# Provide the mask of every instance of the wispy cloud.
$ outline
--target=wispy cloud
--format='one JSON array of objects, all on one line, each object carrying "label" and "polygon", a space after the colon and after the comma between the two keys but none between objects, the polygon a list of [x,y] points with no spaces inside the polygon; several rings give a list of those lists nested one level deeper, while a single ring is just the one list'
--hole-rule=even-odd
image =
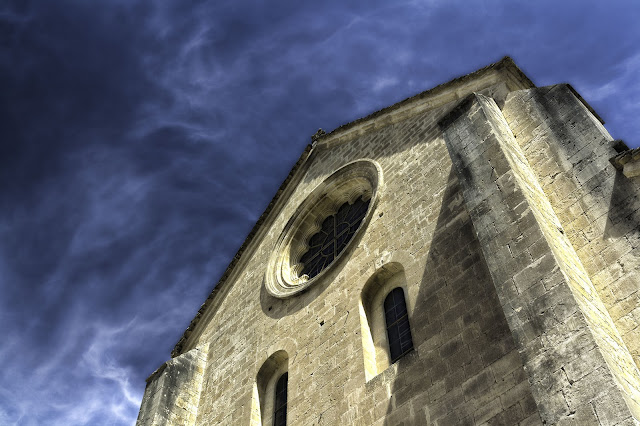
[{"label": "wispy cloud", "polygon": [[[156,2],[148,0],[97,2],[62,0],[58,3],[11,1],[0,6],[2,34],[0,57],[0,246],[0,332],[4,337],[0,352],[0,424],[133,424],[148,374],[166,360],[171,349],[317,128],[328,130],[510,54],[538,84],[570,81],[608,122],[611,132],[637,147],[640,53],[633,41],[639,38],[638,9],[628,10],[619,5],[600,6],[598,2],[499,2],[425,1],[403,2],[244,2],[196,0],[187,7],[179,1]],[[608,28],[600,22],[616,22]]]},{"label": "wispy cloud", "polygon": [[640,138],[637,137],[640,127],[637,120],[630,120],[629,117],[636,117],[640,115],[640,82],[638,78],[640,67],[640,52],[624,58],[618,63],[612,64],[612,71],[605,81],[585,83],[581,85],[582,94],[597,110],[601,110],[601,106],[612,105],[616,108],[608,108],[604,115],[610,129],[619,129],[613,133],[614,137],[625,137],[628,144],[632,146],[640,146]]}]

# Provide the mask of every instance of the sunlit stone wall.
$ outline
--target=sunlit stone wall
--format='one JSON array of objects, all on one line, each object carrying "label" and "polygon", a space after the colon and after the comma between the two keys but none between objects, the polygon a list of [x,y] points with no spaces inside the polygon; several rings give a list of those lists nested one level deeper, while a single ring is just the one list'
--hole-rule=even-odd
[{"label": "sunlit stone wall", "polygon": [[[579,99],[558,106],[557,121],[568,127],[556,134],[547,130],[550,115],[535,105],[548,103],[551,89],[533,89],[529,80],[507,59],[473,74],[453,81],[319,137],[304,154],[265,215],[176,348],[176,360],[203,344],[209,345],[195,417],[183,424],[216,425],[271,424],[268,391],[273,375],[269,366],[274,354],[287,353],[289,425],[502,424],[508,425],[569,424],[633,424],[633,379],[624,397],[618,372],[636,373],[638,316],[637,285],[637,228],[638,178],[623,177],[609,161],[614,154],[609,135]],[[273,297],[263,283],[277,241],[292,216],[313,190],[344,165],[364,158],[379,165],[378,202],[367,225],[333,267],[305,291],[288,298]],[[631,361],[619,369],[605,362],[601,344],[570,356],[587,370],[596,364],[601,382],[588,381],[589,372],[563,369],[563,356],[533,357],[535,340],[543,341],[559,319],[574,319],[583,325],[561,329],[568,340],[590,336],[591,341],[606,337],[607,326]],[[414,350],[390,366],[381,341],[379,308],[368,306],[397,281],[406,291]],[[517,173],[499,143],[480,133],[496,119],[474,114],[466,124],[455,124],[461,101],[474,92],[485,95],[492,114],[500,118],[504,133],[511,132],[509,150],[517,149],[528,164],[518,186],[538,185],[534,195],[514,203],[503,191],[515,189],[512,181],[495,182],[501,175]],[[580,264],[576,270],[592,283],[606,320],[597,331],[566,283],[575,271],[571,262]],[[467,196],[474,187],[468,177],[477,169],[490,171],[481,182],[496,195],[484,211]],[[454,123],[456,136],[483,147],[468,164],[461,162],[447,126]],[[556,222],[539,219],[531,211],[539,205],[559,222],[565,237],[541,229]],[[540,310],[540,297],[529,290],[545,288],[553,281],[559,286],[548,301],[553,310]],[[535,315],[535,322],[520,327],[511,301]],[[569,160],[573,154],[557,145],[573,143],[592,166]],[[558,257],[551,247],[556,240],[568,244],[569,258]],[[140,419],[152,419],[156,405],[143,403]],[[508,233],[510,241],[486,238],[500,229]],[[515,255],[501,263],[498,258],[511,243]],[[511,292],[506,296],[502,278],[516,278]],[[147,394],[161,387],[159,375],[151,378]],[[589,186],[588,176],[599,176],[605,184]],[[568,309],[561,311],[564,296],[573,298]],[[500,163],[500,172],[492,176],[491,163]],[[582,383],[608,390],[594,393]],[[601,216],[606,213],[613,226],[608,229]],[[525,233],[527,224],[537,227],[534,234]],[[566,375],[564,381],[557,381],[558,371]],[[587,152],[599,152],[593,161]],[[515,282],[531,284],[519,289]],[[497,219],[488,225],[484,217]]]}]

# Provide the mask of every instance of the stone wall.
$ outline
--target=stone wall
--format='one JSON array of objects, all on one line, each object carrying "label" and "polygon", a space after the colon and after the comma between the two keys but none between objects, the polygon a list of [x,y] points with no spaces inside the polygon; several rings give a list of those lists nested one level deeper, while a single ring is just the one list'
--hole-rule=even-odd
[{"label": "stone wall", "polygon": [[569,422],[604,424],[621,424],[640,417],[640,376],[634,362],[563,229],[526,158],[494,100],[481,95],[471,95],[443,123],[445,137],[457,171],[463,180],[464,195],[504,311],[525,363],[542,419],[551,425]]},{"label": "stone wall", "polygon": [[[497,64],[424,93],[324,135],[318,134],[311,150],[305,152],[252,234],[177,346],[171,363],[184,358],[200,345],[209,345],[195,417],[175,420],[175,424],[221,425],[270,424],[269,391],[273,378],[288,370],[288,425],[392,425],[539,424],[630,425],[637,410],[638,314],[638,178],[626,178],[611,165],[610,137],[585,104],[566,86],[536,89],[508,59]],[[365,229],[320,280],[301,293],[286,299],[272,297],[264,286],[265,272],[279,237],[294,213],[314,189],[343,166],[360,159],[374,161],[380,170],[377,205]],[[370,315],[380,315],[379,309],[368,305],[395,284],[404,287],[415,349],[390,366],[373,338],[384,334]],[[150,379],[138,423],[149,424],[155,413],[174,409],[159,396],[167,373]],[[168,388],[180,394],[180,384],[170,384]]]},{"label": "stone wall", "polygon": [[204,344],[166,362],[147,379],[147,385],[136,424],[141,426],[190,425],[195,424],[207,355],[208,344]]},{"label": "stone wall", "polygon": [[608,161],[617,154],[609,134],[568,85],[557,85],[512,93],[504,109],[504,115],[563,226],[572,245],[575,249],[637,365],[640,365],[640,249],[640,179],[626,177]]},{"label": "stone wall", "polygon": [[[198,417],[198,424],[249,424],[253,383],[262,364],[274,351],[285,350],[289,355],[289,424],[362,424],[479,424],[486,421],[499,424],[540,424],[540,420],[521,361],[498,300],[455,175],[437,121],[454,105],[451,101],[434,110],[426,111],[342,143],[327,143],[327,147],[318,146],[311,155],[310,166],[257,250],[229,291],[215,316],[198,339],[212,343]],[[380,202],[369,225],[355,247],[329,277],[299,296],[284,301],[270,297],[263,288],[264,268],[276,240],[291,215],[313,189],[341,166],[362,158],[374,160],[382,167],[384,185],[380,190]],[[359,310],[361,291],[367,281],[387,264],[401,264],[407,281],[408,303],[415,350],[367,382]]]}]

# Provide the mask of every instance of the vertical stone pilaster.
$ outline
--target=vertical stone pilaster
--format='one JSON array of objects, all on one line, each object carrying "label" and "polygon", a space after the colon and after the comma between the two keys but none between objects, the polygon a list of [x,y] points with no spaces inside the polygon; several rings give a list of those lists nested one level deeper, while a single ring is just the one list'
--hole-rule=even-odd
[{"label": "vertical stone pilaster", "polygon": [[636,366],[640,367],[640,179],[633,177],[633,168],[628,168],[636,156],[640,163],[640,149],[617,154],[626,148],[622,141],[614,142],[612,137],[578,94],[567,83],[514,92],[507,97],[502,112],[522,151],[527,159],[590,278],[634,359]]},{"label": "vertical stone pilaster", "polygon": [[626,347],[594,288],[575,251],[569,242],[551,206],[499,109],[492,99],[478,94],[471,94],[440,123],[450,155],[462,186],[464,198],[510,328],[523,359],[535,399],[543,420],[550,424],[577,421],[594,413],[601,425],[631,424],[640,418],[640,375]]}]

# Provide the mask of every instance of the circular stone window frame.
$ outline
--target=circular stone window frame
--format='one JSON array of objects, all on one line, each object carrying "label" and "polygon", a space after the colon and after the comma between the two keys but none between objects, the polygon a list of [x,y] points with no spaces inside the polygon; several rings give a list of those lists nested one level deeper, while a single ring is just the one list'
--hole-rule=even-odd
[{"label": "circular stone window frame", "polygon": [[[270,257],[265,278],[265,288],[270,295],[282,299],[289,298],[301,293],[319,281],[334,269],[351,249],[368,224],[379,201],[379,195],[382,184],[382,170],[379,164],[373,160],[363,159],[349,163],[337,170],[316,187],[299,206],[285,226]],[[366,213],[354,234],[340,254],[316,276],[309,278],[305,275],[299,276],[304,266],[299,260],[307,250],[310,237],[321,229],[322,223],[328,216],[335,214],[340,206],[346,202],[352,203],[363,195],[365,201],[369,198],[369,205]]]}]

